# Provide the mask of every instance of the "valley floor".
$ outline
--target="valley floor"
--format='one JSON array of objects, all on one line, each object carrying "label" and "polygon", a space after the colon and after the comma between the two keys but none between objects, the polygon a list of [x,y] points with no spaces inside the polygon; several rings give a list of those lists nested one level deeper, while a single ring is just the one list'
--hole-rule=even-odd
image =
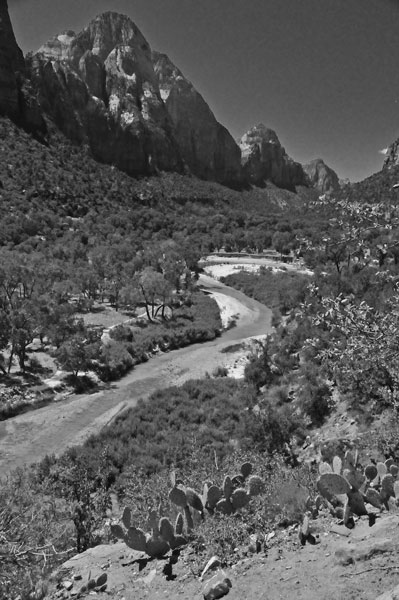
[{"label": "valley floor", "polygon": [[[190,379],[200,378],[213,373],[217,367],[234,367],[242,356],[243,352],[248,354],[248,347],[240,348],[240,344],[249,338],[261,336],[271,332],[271,311],[262,304],[227,286],[206,276],[202,276],[200,283],[205,291],[216,294],[219,301],[224,303],[228,315],[237,315],[235,327],[223,332],[221,337],[211,341],[162,354],[137,367],[120,380],[110,385],[107,390],[91,394],[74,395],[67,399],[10,419],[0,423],[0,476],[17,467],[35,462],[41,459],[47,454],[60,454],[68,447],[82,443],[92,434],[97,433],[121,411],[128,407],[134,406],[140,398],[145,398],[158,389],[173,385],[180,385]],[[221,352],[231,346],[235,347],[234,352]]]}]

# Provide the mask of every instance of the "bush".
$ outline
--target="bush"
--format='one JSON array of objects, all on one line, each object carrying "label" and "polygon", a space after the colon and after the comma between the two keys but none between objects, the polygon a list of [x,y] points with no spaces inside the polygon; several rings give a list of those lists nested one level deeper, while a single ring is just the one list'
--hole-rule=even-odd
[{"label": "bush", "polygon": [[95,369],[102,381],[112,381],[118,379],[130,370],[134,363],[132,357],[126,348],[125,345],[117,341],[111,340],[109,342],[102,346],[98,363],[95,364]]}]

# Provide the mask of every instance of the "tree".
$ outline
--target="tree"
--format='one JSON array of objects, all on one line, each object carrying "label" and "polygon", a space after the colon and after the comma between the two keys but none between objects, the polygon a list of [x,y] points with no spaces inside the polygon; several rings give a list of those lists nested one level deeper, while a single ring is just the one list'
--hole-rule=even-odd
[{"label": "tree", "polygon": [[62,344],[56,354],[57,360],[63,369],[71,373],[76,380],[78,376],[79,371],[87,372],[92,367],[94,359],[99,355],[101,343],[99,333],[91,329],[87,328],[80,332],[76,333]]},{"label": "tree", "polygon": [[157,272],[151,267],[147,267],[142,271],[137,280],[138,289],[141,292],[142,300],[144,300],[147,316],[150,321],[154,321],[160,312],[163,319],[165,318],[165,310],[168,305],[171,311],[172,310],[171,305],[173,294],[173,289],[170,283],[166,280],[162,274]]}]

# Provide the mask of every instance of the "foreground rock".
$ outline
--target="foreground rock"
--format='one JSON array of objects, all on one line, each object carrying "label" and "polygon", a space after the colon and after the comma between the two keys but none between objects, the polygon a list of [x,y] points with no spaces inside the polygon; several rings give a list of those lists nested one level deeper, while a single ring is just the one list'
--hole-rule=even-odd
[{"label": "foreground rock", "polygon": [[[237,553],[238,563],[229,568],[228,575],[221,575],[218,570],[216,584],[228,579],[233,581],[232,588],[227,584],[220,590],[233,600],[264,598],[268,600],[278,600],[294,597],[298,600],[346,600],[352,598],[367,600],[395,600],[399,581],[398,565],[399,553],[399,515],[383,513],[374,526],[370,528],[367,519],[360,519],[353,530],[332,532],[332,523],[330,519],[320,518],[312,522],[312,527],[318,531],[319,544],[301,546],[298,540],[298,533],[295,526],[277,532],[273,537],[268,535],[264,550],[257,554],[250,554],[243,548],[239,548]],[[208,582],[203,582],[200,577],[205,557],[200,557],[188,547],[181,554],[173,567],[173,574],[166,567],[171,563],[168,557],[162,560],[146,560],[144,554],[131,551],[123,542],[94,548],[72,558],[64,564],[53,578],[55,583],[47,598],[76,598],[76,592],[87,589],[80,597],[89,597],[89,580],[96,585],[95,591],[106,575],[106,597],[112,600],[131,597],[137,600],[165,598],[176,600],[183,598],[201,598],[212,589],[217,592],[217,585],[213,588],[210,584],[215,574],[208,571]]]}]

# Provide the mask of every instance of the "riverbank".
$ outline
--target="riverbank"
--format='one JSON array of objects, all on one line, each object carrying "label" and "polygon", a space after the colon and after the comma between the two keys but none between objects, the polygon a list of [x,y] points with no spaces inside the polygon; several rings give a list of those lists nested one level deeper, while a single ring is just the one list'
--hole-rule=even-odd
[{"label": "riverbank", "polygon": [[238,356],[247,353],[248,349],[237,347],[237,354],[222,351],[234,345],[239,345],[249,338],[266,335],[272,331],[271,322],[271,312],[268,308],[244,294],[206,276],[200,276],[200,287],[211,294],[218,294],[221,301],[238,315],[235,327],[223,332],[222,336],[217,339],[155,356],[146,363],[139,365],[120,380],[109,385],[106,390],[91,394],[73,395],[66,399],[0,423],[0,476],[12,469],[38,461],[47,454],[60,454],[71,446],[82,443],[92,434],[97,433],[122,410],[136,404],[139,398],[147,398],[154,390],[173,385],[180,385],[190,379],[200,378],[212,373],[218,368],[233,364]]}]

